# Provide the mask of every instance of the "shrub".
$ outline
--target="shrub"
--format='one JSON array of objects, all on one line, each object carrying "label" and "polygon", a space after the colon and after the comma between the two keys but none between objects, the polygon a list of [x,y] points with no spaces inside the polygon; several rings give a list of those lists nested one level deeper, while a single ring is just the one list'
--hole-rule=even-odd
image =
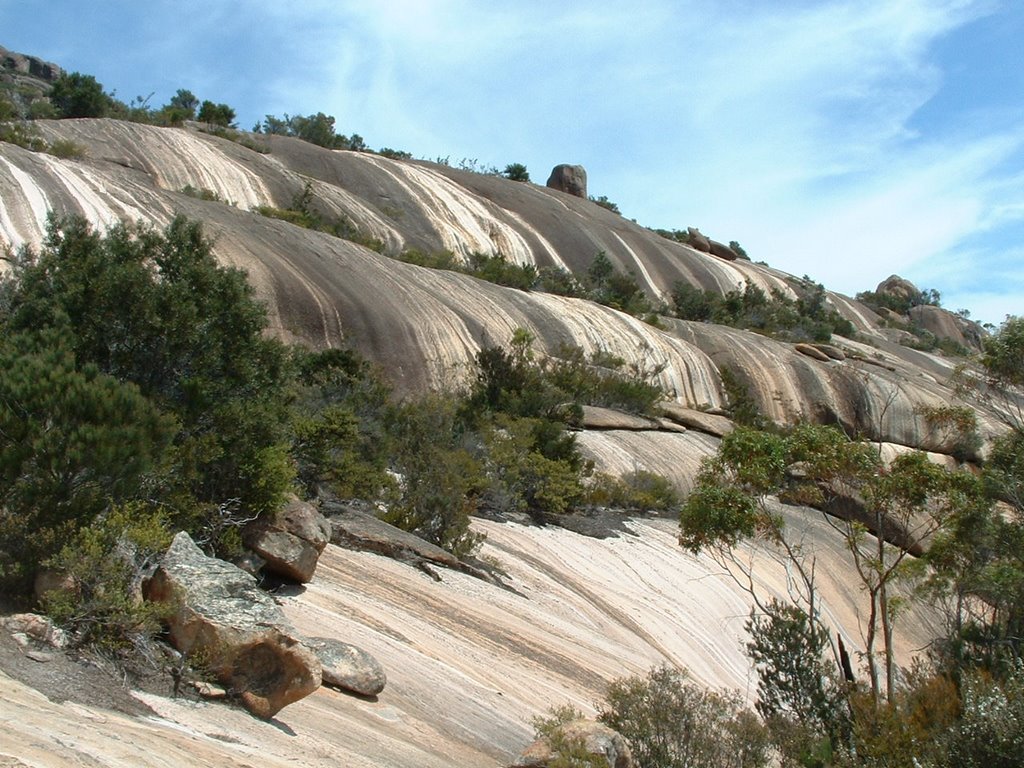
[{"label": "shrub", "polygon": [[549,423],[536,419],[499,416],[485,433],[486,471],[489,483],[484,497],[488,506],[501,512],[526,512],[542,520],[548,515],[566,514],[582,500],[582,463],[576,451],[574,437]]},{"label": "shrub", "polygon": [[756,708],[776,736],[780,750],[790,758],[806,765],[814,756],[829,755],[840,745],[849,728],[844,707],[845,695],[835,675],[823,662],[823,655],[828,647],[828,633],[812,620],[805,611],[795,605],[785,604],[773,599],[767,604],[765,615],[752,614],[745,626],[751,638],[746,649],[758,673],[758,699]]},{"label": "shrub", "polygon": [[644,470],[636,470],[621,477],[614,477],[604,474],[597,475],[587,487],[586,494],[587,502],[594,505],[614,508],[637,514],[652,512],[674,512],[678,513],[681,499],[674,486],[663,476]]},{"label": "shrub", "polygon": [[163,513],[144,503],[135,502],[112,508],[75,534],[47,564],[68,579],[73,586],[70,590],[54,590],[44,597],[44,607],[48,614],[73,632],[76,644],[93,646],[119,655],[131,650],[157,631],[166,606],[141,601],[141,582],[170,543],[171,537]]},{"label": "shrub", "polygon": [[105,116],[111,107],[112,99],[104,91],[102,85],[92,76],[75,72],[62,74],[52,85],[49,96],[50,101],[60,118],[92,118]]},{"label": "shrub", "polygon": [[79,366],[67,341],[52,330],[34,337],[23,332],[6,337],[0,344],[0,583],[17,592],[26,590],[40,562],[51,556],[80,529],[91,524],[111,500],[128,500],[141,488],[147,473],[154,469],[170,439],[174,424],[140,393],[138,387],[102,373],[95,364]]},{"label": "shrub", "polygon": [[401,477],[398,499],[383,516],[386,521],[418,535],[458,556],[469,554],[479,546],[482,537],[470,531],[469,518],[476,511],[479,494],[486,484],[479,461],[471,451],[470,435],[458,416],[455,397],[436,394],[405,403],[396,408],[390,417],[389,430],[394,441],[393,467]]},{"label": "shrub", "polygon": [[590,754],[582,740],[567,738],[562,729],[566,725],[583,718],[583,713],[571,705],[562,705],[552,709],[547,717],[536,717],[531,721],[538,739],[545,739],[555,754],[554,760],[546,764],[548,768],[607,768],[608,760],[601,756]]},{"label": "shrub", "polygon": [[223,128],[232,128],[236,127],[234,123],[236,115],[234,109],[223,103],[215,103],[209,100],[204,100],[201,105],[197,117],[198,120],[210,126],[215,126]]},{"label": "shrub", "polygon": [[86,157],[86,150],[84,146],[75,142],[70,140],[58,139],[50,144],[45,151],[50,154],[63,159],[79,159]]},{"label": "shrub", "polygon": [[518,163],[513,163],[506,166],[501,174],[510,180],[521,182],[530,182],[530,177],[527,168],[524,164]]},{"label": "shrub", "polygon": [[637,763],[648,768],[688,768],[693,765],[711,768],[752,768],[769,765],[770,750],[767,734],[753,715],[743,709],[739,695],[708,691],[689,681],[687,672],[663,666],[652,670],[644,677],[635,676],[614,681],[608,688],[605,705],[600,710],[598,719],[624,736],[629,742]]},{"label": "shrub", "polygon": [[770,297],[759,288],[748,283],[742,291],[734,290],[721,295],[713,291],[706,291],[680,281],[675,283],[671,292],[675,316],[685,320],[714,322],[722,325],[753,330],[778,338],[791,341],[828,341],[833,333],[849,336],[855,332],[852,324],[827,305],[824,287],[805,278],[793,285],[798,297],[793,299],[778,291],[773,291]]},{"label": "shrub", "polygon": [[621,212],[617,204],[611,201],[604,195],[596,197],[592,196],[588,197],[590,201],[605,209],[617,214],[621,215]]},{"label": "shrub", "polygon": [[970,768],[1019,768],[1024,760],[1024,662],[1018,659],[1004,680],[998,681],[978,672],[970,674],[963,683],[962,692],[963,711],[959,722],[953,731],[949,751],[950,764]]},{"label": "shrub", "polygon": [[[148,406],[174,417],[176,425],[167,471],[154,480],[160,493],[192,500],[213,510],[236,505],[242,516],[254,516],[277,508],[290,482],[288,464],[280,449],[287,437],[288,358],[282,345],[263,336],[266,317],[242,271],[219,267],[199,225],[178,217],[163,233],[140,226],[117,226],[101,237],[83,219],[52,222],[42,252],[24,251],[3,286],[0,318],[9,333],[37,334],[44,330],[59,335],[67,346],[69,375],[88,378],[90,369],[116,380],[121,387],[133,384]],[[116,413],[103,420],[117,425]],[[101,384],[101,375],[90,380]]]},{"label": "shrub", "polygon": [[325,218],[314,206],[314,195],[311,181],[307,181],[302,192],[295,195],[289,208],[283,209],[270,206],[257,206],[254,211],[263,216],[280,220],[305,228],[327,233],[356,243],[376,252],[382,252],[384,248],[383,241],[363,233],[345,217]]},{"label": "shrub", "polygon": [[0,124],[0,141],[10,143],[32,151],[45,151],[48,145],[39,132],[38,128],[27,123],[18,121],[13,121]]}]

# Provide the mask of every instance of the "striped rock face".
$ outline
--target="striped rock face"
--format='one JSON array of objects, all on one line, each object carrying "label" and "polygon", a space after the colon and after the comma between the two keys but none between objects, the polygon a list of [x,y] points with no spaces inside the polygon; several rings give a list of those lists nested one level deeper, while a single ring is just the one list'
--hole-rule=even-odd
[{"label": "striped rock face", "polygon": [[[202,221],[221,262],[246,269],[279,337],[321,348],[349,344],[384,368],[402,393],[457,384],[483,345],[506,343],[518,327],[532,331],[540,354],[570,343],[652,369],[674,405],[648,424],[595,416],[578,442],[606,471],[655,470],[685,489],[731,425],[718,413],[726,403],[720,370],[731,367],[766,414],[782,423],[808,419],[837,424],[881,442],[886,456],[925,447],[937,462],[951,462],[952,438],[928,424],[927,408],[958,402],[949,383],[953,362],[888,342],[871,311],[850,298],[828,293],[829,303],[855,325],[860,340],[833,338],[836,354],[811,355],[751,332],[667,319],[658,327],[588,301],[500,287],[460,274],[416,267],[388,257],[404,250],[501,253],[516,263],[560,267],[582,275],[600,250],[655,298],[665,297],[677,280],[723,293],[747,284],[792,295],[787,275],[760,264],[722,259],[669,241],[588,201],[543,187],[436,165],[320,148],[281,136],[249,136],[264,152],[185,128],[158,128],[104,119],[37,123],[46,141],[73,141],[86,152],[81,159],[62,159],[0,143],[0,241],[13,248],[40,245],[48,213],[83,215],[100,228],[124,219],[163,226],[179,213]],[[305,591],[281,599],[287,619],[303,634],[340,638],[368,651],[387,671],[388,686],[374,702],[322,688],[281,711],[277,722],[260,722],[235,709],[144,695],[159,717],[140,720],[50,701],[1,674],[0,717],[6,724],[0,755],[19,755],[34,766],[99,761],[107,765],[340,765],[387,768],[508,765],[533,737],[529,719],[568,702],[590,714],[608,682],[665,661],[689,668],[697,681],[753,694],[755,679],[743,651],[750,598],[717,562],[681,551],[674,521],[631,522],[629,535],[598,541],[565,530],[477,521],[473,525],[488,537],[481,553],[501,566],[513,591],[452,571],[437,583],[420,570],[368,552],[349,552],[328,544]],[[844,544],[817,513],[806,510],[794,521],[816,553],[826,614],[853,651],[862,650],[863,604],[849,571]],[[345,218],[363,235],[383,242],[384,254],[255,213],[259,206],[286,208],[307,189],[324,217]],[[899,621],[898,654],[905,661],[939,631],[928,616],[910,612]],[[756,564],[758,588],[783,598],[791,581],[775,559],[752,550],[740,562]],[[978,410],[983,451],[998,430],[996,413]]]},{"label": "striped rock face", "polygon": [[[423,162],[394,160],[372,154],[326,150],[297,140],[275,136],[247,135],[248,146],[185,128],[163,128],[106,120],[37,121],[46,141],[72,141],[85,151],[81,159],[64,159],[0,144],[0,240],[13,248],[41,243],[48,213],[83,215],[101,228],[124,219],[162,226],[178,213],[202,220],[222,262],[244,268],[268,307],[273,330],[285,340],[300,340],[317,348],[350,344],[381,365],[404,393],[459,383],[482,345],[507,343],[516,327],[534,333],[540,354],[568,344],[611,353],[641,367],[665,366],[658,378],[670,398],[683,407],[714,411],[725,404],[719,369],[726,365],[738,373],[765,414],[785,424],[807,419],[838,424],[879,441],[941,453],[954,451],[954,439],[929,425],[926,410],[956,401],[949,383],[954,363],[886,341],[875,314],[852,299],[829,293],[829,302],[857,328],[860,341],[835,338],[828,353],[817,354],[752,333],[706,324],[667,320],[658,328],[592,302],[495,286],[461,274],[419,268],[388,257],[403,250],[500,253],[514,263],[561,268],[582,275],[600,250],[620,269],[630,271],[653,298],[665,298],[676,280],[723,293],[748,285],[793,296],[790,276],[760,264],[724,260],[668,240],[590,202],[549,188]],[[257,215],[258,206],[286,208],[308,189],[312,205],[326,217],[348,220],[361,234],[383,243],[383,256],[351,242]],[[999,428],[993,415],[980,412],[982,454]],[[188,188],[213,200],[182,194]],[[664,464],[680,464],[669,451]]]}]

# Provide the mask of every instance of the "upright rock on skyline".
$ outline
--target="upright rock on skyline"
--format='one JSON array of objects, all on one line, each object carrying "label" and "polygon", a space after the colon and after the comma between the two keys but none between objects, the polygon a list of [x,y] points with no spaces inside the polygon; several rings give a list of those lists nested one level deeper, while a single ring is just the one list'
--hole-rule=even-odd
[{"label": "upright rock on skyline", "polygon": [[561,164],[554,167],[547,181],[546,186],[581,198],[587,199],[587,178],[586,171],[582,165]]}]

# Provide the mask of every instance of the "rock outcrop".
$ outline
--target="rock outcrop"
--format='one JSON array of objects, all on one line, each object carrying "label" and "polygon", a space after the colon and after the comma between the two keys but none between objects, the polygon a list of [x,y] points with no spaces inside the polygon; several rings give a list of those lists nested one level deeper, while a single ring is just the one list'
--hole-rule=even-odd
[{"label": "rock outcrop", "polygon": [[306,583],[312,579],[319,556],[331,537],[330,525],[324,516],[311,504],[292,497],[272,520],[257,520],[247,526],[243,534],[243,540],[250,549],[265,561],[264,569],[281,577],[301,583]]},{"label": "rock outcrop", "polygon": [[687,243],[694,249],[704,253],[711,253],[711,241],[696,228],[688,227],[687,231],[688,237]]},{"label": "rock outcrop", "polygon": [[[566,724],[557,729],[565,744],[581,744],[589,757],[601,760],[610,768],[637,768],[632,753],[626,740],[616,731],[600,723],[585,719],[579,719]],[[552,744],[549,739],[541,738],[531,744],[513,764],[511,768],[546,768],[554,764],[561,754]]]},{"label": "rock outcrop", "polygon": [[546,183],[547,187],[587,200],[587,175],[583,165],[578,165],[561,164],[554,167]]},{"label": "rock outcrop", "polygon": [[890,297],[899,301],[909,304],[918,302],[922,292],[915,284],[908,280],[897,275],[891,275],[878,284],[875,291],[877,294]]},{"label": "rock outcrop", "polygon": [[57,65],[43,60],[38,57],[12,52],[0,45],[0,68],[4,71],[28,76],[49,82],[56,80],[64,71]]},{"label": "rock outcrop", "polygon": [[285,706],[309,695],[321,685],[321,664],[315,653],[304,645],[273,600],[258,588],[254,578],[230,563],[205,556],[188,535],[182,532],[176,535],[161,564],[148,584],[146,594],[149,600],[165,603],[172,609],[168,619],[170,642],[183,654],[202,663],[235,694],[249,711],[261,718],[271,718]]},{"label": "rock outcrop", "polygon": [[908,312],[911,323],[915,326],[927,331],[940,339],[947,339],[969,350],[980,351],[986,334],[983,328],[977,323],[940,307],[929,305],[919,305],[910,308]]},{"label": "rock outcrop", "polygon": [[712,239],[708,239],[711,254],[727,261],[734,261],[739,258],[738,254],[729,246]]}]

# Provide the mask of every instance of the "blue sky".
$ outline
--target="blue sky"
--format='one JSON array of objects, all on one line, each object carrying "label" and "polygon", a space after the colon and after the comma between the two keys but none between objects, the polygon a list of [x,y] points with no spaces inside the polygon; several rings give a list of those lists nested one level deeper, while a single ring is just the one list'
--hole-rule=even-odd
[{"label": "blue sky", "polygon": [[849,294],[869,289],[894,272],[942,293],[944,307],[969,309],[976,320],[998,323],[1008,314],[1024,314],[1024,4],[1017,0],[681,0],[495,3],[466,0],[308,0],[294,4],[261,0],[92,1],[72,0],[0,0],[0,44],[94,76],[124,100],[153,93],[151,104],[164,104],[178,87],[235,108],[244,129],[270,114],[332,113],[341,133],[360,133],[371,147],[404,149],[421,158],[471,159],[489,167],[524,162],[538,183],[560,162],[581,163],[588,171],[590,193],[613,199],[626,216],[653,228],[699,227],[715,239],[740,241],[753,258]]}]

